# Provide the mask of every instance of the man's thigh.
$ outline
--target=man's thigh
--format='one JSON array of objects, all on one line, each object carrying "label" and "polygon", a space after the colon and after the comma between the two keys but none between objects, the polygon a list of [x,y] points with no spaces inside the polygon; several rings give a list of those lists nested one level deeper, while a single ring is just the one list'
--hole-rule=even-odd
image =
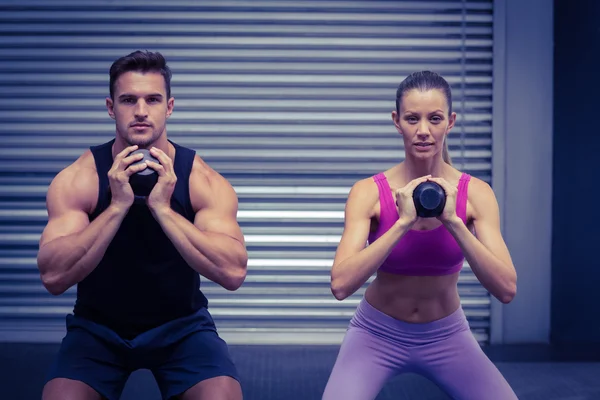
[{"label": "man's thigh", "polygon": [[118,399],[131,371],[126,370],[123,360],[123,355],[119,353],[118,349],[107,341],[89,331],[78,326],[71,326],[63,339],[57,355],[47,377],[47,382],[44,390],[50,397],[57,387],[78,393],[90,393],[87,387],[109,400]]},{"label": "man's thigh", "polygon": [[220,377],[210,378],[198,383],[178,397],[178,400],[242,400],[243,396],[240,383],[234,378],[227,376],[218,376]]},{"label": "man's thigh", "polygon": [[42,400],[103,400],[103,397],[96,391],[88,385],[83,382],[75,380],[63,378],[55,378],[46,383],[43,389],[42,396]]},{"label": "man's thigh", "polygon": [[[167,345],[159,364],[151,368],[164,399],[168,399],[185,394],[184,399],[199,398],[190,396],[200,393],[209,393],[211,399],[241,399],[241,390],[239,387],[237,370],[231,358],[227,345],[214,330],[201,330],[186,336],[174,343]],[[230,393],[239,393],[240,396],[228,395]]]}]

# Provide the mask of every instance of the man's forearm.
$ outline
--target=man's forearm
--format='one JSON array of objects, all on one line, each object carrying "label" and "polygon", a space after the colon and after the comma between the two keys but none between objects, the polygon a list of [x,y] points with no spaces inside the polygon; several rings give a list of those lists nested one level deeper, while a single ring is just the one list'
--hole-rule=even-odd
[{"label": "man's forearm", "polygon": [[121,210],[110,206],[102,213],[81,232],[57,238],[43,245],[39,250],[37,260],[43,283],[49,292],[55,295],[59,295],[88,276],[97,266],[104,255],[109,245],[120,226],[126,214],[126,210]]},{"label": "man's forearm", "polygon": [[234,238],[224,234],[202,231],[181,215],[169,208],[166,208],[158,211],[154,210],[153,214],[167,236],[190,267],[205,277],[229,290],[235,290],[240,286],[245,277],[247,261],[247,254],[244,245]]}]

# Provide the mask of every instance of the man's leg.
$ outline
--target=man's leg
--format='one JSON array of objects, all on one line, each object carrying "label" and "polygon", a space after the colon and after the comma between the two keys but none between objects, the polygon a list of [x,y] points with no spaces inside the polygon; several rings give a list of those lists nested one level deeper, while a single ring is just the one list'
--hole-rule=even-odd
[{"label": "man's leg", "polygon": [[67,319],[67,334],[63,339],[57,356],[47,378],[47,382],[43,389],[42,400],[68,400],[73,399],[94,400],[101,399],[118,400],[130,372],[125,369],[121,354],[116,351],[117,347],[110,343],[110,336],[104,332],[96,332],[98,325],[70,316]]},{"label": "man's leg", "polygon": [[186,400],[242,400],[242,391],[238,380],[236,368],[230,356],[227,345],[218,335],[216,331],[211,329],[207,329],[194,332],[172,343],[165,343],[161,350],[160,362],[151,368],[164,399],[176,398]]},{"label": "man's leg", "polygon": [[183,393],[179,398],[181,400],[206,400],[210,399],[219,400],[242,400],[243,396],[241,387],[238,381],[233,378],[226,376],[220,376],[201,381]]},{"label": "man's leg", "polygon": [[54,378],[47,383],[44,387],[42,395],[42,400],[103,400],[102,396],[88,385],[80,381],[63,378]]}]

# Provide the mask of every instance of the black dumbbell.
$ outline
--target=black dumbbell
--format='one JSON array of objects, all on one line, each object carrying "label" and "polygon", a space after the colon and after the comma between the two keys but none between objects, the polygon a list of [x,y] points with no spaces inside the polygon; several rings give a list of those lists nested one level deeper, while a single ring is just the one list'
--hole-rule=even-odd
[{"label": "black dumbbell", "polygon": [[438,184],[431,181],[420,183],[413,191],[413,199],[418,217],[428,218],[440,216],[445,206],[446,196],[444,189]]},{"label": "black dumbbell", "polygon": [[[129,182],[132,188],[136,198],[144,198],[148,196],[158,180],[158,173],[153,169],[148,167],[134,174],[130,177]],[[148,161],[152,161],[160,164],[159,160],[154,157],[145,149],[138,149],[129,154],[134,155],[140,153],[144,155],[142,159],[131,164],[132,165],[136,165]]]}]

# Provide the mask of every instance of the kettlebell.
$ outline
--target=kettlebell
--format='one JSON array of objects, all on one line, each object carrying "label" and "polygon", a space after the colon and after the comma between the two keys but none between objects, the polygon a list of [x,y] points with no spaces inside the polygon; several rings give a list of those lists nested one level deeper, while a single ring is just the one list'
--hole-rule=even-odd
[{"label": "kettlebell", "polygon": [[[129,182],[136,197],[136,200],[141,198],[142,199],[146,198],[150,193],[158,180],[158,173],[150,167],[144,168],[144,170],[137,172],[130,176]],[[152,156],[147,149],[138,149],[129,154],[132,155],[142,153],[144,158],[131,164],[131,166],[136,165],[148,160],[156,163],[160,163],[159,160]]]},{"label": "kettlebell", "polygon": [[431,181],[427,181],[418,185],[413,192],[413,199],[418,217],[428,218],[440,216],[445,206],[446,196],[444,189],[438,184]]}]

